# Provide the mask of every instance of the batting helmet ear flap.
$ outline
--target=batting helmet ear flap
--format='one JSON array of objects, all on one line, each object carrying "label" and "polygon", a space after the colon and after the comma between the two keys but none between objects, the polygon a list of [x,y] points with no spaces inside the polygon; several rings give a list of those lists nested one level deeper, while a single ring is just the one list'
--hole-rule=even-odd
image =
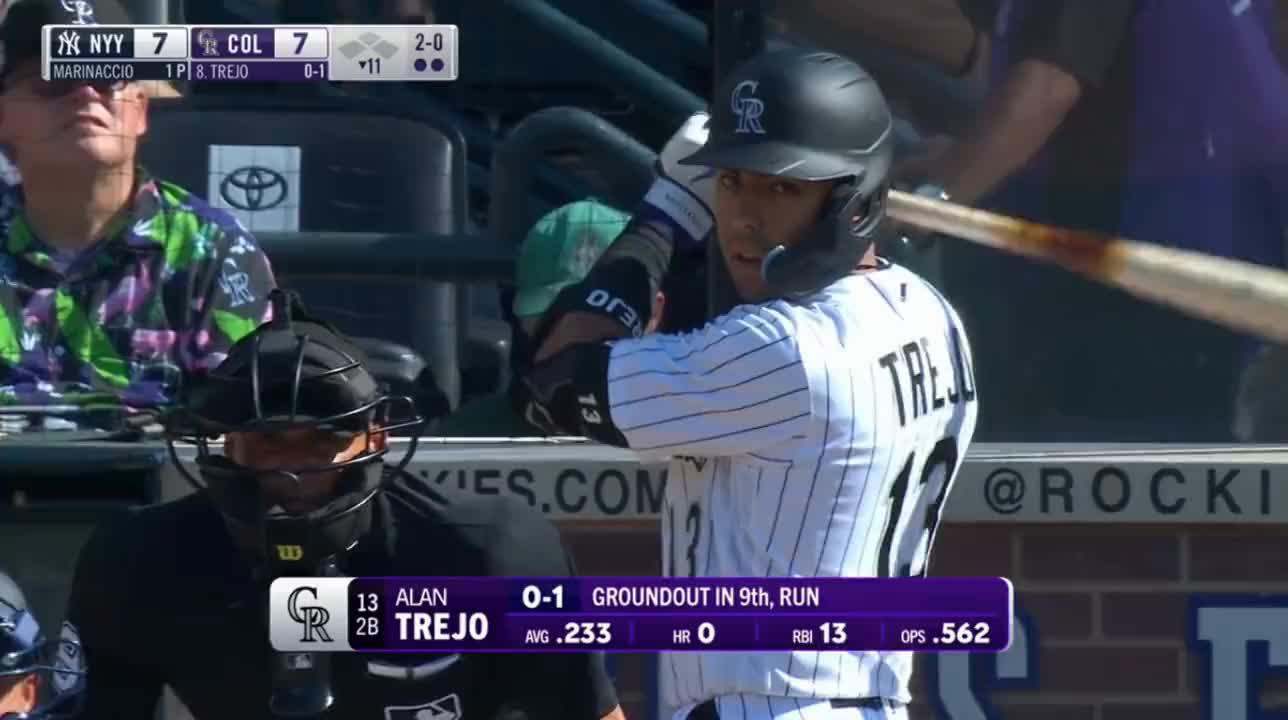
[{"label": "batting helmet ear flap", "polygon": [[883,183],[874,194],[861,192],[863,175],[838,182],[825,204],[819,220],[810,227],[800,241],[790,247],[780,245],[772,249],[763,260],[761,270],[762,277],[770,287],[786,298],[799,298],[810,294],[850,272],[857,266],[874,242],[875,232],[884,216],[887,188]]}]

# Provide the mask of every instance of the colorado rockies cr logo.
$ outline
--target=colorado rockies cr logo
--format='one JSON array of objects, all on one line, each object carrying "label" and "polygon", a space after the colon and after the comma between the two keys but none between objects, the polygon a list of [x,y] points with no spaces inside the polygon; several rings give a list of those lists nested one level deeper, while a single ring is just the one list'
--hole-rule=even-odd
[{"label": "colorado rockies cr logo", "polygon": [[304,626],[300,642],[333,642],[325,627],[330,619],[330,612],[323,606],[299,606],[299,596],[306,592],[310,593],[313,599],[317,601],[317,589],[313,587],[299,587],[289,595],[287,605],[288,616],[295,622]]},{"label": "colorado rockies cr logo", "polygon": [[731,104],[732,110],[739,119],[734,132],[741,134],[764,134],[765,131],[760,119],[765,109],[764,101],[750,96],[756,92],[758,82],[747,80],[739,83],[734,89],[731,95]]}]

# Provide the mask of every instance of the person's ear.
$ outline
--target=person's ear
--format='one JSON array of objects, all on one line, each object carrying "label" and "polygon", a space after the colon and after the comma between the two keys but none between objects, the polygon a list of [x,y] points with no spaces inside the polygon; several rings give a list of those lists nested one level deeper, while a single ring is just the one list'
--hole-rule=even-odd
[{"label": "person's ear", "polygon": [[23,712],[29,713],[36,708],[39,698],[39,677],[33,674],[24,677],[13,686],[11,692],[18,708],[25,708],[18,713],[18,717],[24,717]]},{"label": "person's ear", "polygon": [[139,103],[136,121],[138,123],[137,130],[137,136],[144,136],[148,130],[149,124],[149,118],[150,96],[143,86],[137,86],[134,99]]}]

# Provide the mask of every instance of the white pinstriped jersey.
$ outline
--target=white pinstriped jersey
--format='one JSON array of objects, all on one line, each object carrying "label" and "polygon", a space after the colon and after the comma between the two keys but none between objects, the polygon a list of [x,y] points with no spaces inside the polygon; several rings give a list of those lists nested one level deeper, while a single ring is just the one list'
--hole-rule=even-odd
[{"label": "white pinstriped jersey", "polygon": [[[942,504],[973,435],[978,410],[968,342],[957,313],[931,285],[904,268],[884,262],[881,270],[848,276],[803,301],[741,306],[690,335],[650,335],[615,343],[609,367],[609,396],[614,422],[637,452],[671,454],[664,512],[664,566],[669,576],[857,577],[918,575],[924,570]],[[881,698],[909,702],[910,653],[809,652],[759,654],[686,652],[666,654],[660,672],[670,673],[672,707],[735,694],[804,698]]]}]

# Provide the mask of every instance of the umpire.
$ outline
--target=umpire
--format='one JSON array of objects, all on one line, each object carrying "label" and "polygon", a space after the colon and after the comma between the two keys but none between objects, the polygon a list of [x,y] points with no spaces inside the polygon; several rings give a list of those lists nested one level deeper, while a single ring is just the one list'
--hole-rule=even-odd
[{"label": "umpire", "polygon": [[[97,669],[88,686],[88,718],[147,718],[154,712],[163,686],[168,684],[198,720],[302,717],[407,719],[440,716],[446,707],[458,717],[513,717],[594,720],[622,715],[599,654],[526,654],[416,655],[316,654],[311,668],[289,667],[270,647],[266,625],[268,584],[279,576],[569,576],[575,571],[554,526],[527,507],[492,499],[449,506],[402,469],[415,451],[412,442],[393,467],[386,464],[388,433],[421,423],[410,400],[385,396],[363,364],[361,352],[331,327],[309,315],[292,296],[273,291],[273,319],[243,339],[168,423],[172,455],[179,440],[197,446],[198,492],[182,499],[142,509],[99,528],[81,552],[73,583],[68,616],[80,627],[89,663]],[[287,561],[272,549],[283,544],[302,547]],[[206,439],[224,435],[222,449]]]}]

